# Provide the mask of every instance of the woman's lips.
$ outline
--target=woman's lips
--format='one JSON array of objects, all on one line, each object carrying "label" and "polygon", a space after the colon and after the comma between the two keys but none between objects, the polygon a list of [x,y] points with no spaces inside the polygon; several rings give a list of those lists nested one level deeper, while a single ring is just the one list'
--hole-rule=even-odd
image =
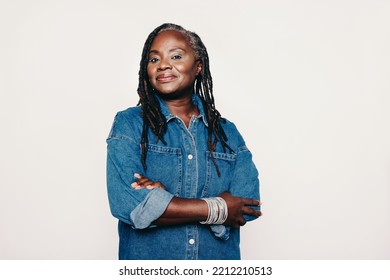
[{"label": "woman's lips", "polygon": [[175,75],[169,74],[160,74],[162,75],[158,75],[156,79],[157,81],[162,82],[169,82],[175,79],[176,77]]}]

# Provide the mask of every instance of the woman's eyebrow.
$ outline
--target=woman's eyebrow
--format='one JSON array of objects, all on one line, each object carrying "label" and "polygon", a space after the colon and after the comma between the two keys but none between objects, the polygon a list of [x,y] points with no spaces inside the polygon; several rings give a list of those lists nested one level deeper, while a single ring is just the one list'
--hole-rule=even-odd
[{"label": "woman's eyebrow", "polygon": [[[180,50],[181,51],[186,52],[185,50],[179,47],[171,49],[170,48],[169,52],[172,52]],[[151,50],[150,49],[149,54],[157,54],[160,52],[157,50]]]},{"label": "woman's eyebrow", "polygon": [[169,52],[172,52],[180,50],[181,51],[185,52],[185,50],[181,48],[177,47],[177,48],[170,49]]}]

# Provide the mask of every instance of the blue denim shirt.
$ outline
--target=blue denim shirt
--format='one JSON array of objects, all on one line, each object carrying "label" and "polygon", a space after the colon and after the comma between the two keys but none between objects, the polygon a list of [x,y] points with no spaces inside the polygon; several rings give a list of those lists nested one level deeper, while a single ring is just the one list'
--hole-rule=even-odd
[{"label": "blue denim shirt", "polygon": [[[232,195],[260,200],[258,172],[253,162],[252,157],[235,125],[227,120],[222,125],[228,139],[228,144],[235,152],[224,151],[219,142],[214,155],[221,173],[219,178],[207,147],[208,134],[207,129],[208,125],[200,98],[194,94],[193,101],[201,114],[192,117],[188,129],[180,118],[171,114],[165,103],[159,98],[162,111],[166,118],[167,131],[164,136],[167,146],[160,142],[154,143],[155,136],[149,129],[149,145],[146,160],[147,167],[145,171],[141,162],[141,137],[143,121],[141,115],[141,107],[134,107],[117,113],[107,141],[107,183],[110,208],[113,216],[119,219],[119,259],[240,259],[240,238],[239,229],[231,229],[222,225],[204,225],[197,223],[158,227],[152,223],[161,216],[174,196],[189,198],[214,197],[225,191],[229,191]],[[160,181],[167,190],[157,188],[152,190],[144,189],[135,190],[130,185],[137,180],[132,174],[139,173],[155,181]],[[246,216],[247,221],[255,218]]]}]

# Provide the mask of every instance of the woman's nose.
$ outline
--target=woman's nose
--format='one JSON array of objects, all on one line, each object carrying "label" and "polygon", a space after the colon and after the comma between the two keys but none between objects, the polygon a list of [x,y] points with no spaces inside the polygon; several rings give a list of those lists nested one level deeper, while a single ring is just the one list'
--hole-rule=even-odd
[{"label": "woman's nose", "polygon": [[163,70],[170,69],[172,68],[170,63],[168,59],[162,58],[164,59],[161,59],[159,64],[158,66],[158,70]]}]

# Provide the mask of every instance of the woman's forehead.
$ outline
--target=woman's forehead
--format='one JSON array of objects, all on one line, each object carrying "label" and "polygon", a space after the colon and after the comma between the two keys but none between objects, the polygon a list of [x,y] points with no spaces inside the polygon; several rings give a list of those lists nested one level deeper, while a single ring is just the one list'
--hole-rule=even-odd
[{"label": "woman's forehead", "polygon": [[160,44],[168,44],[175,43],[184,46],[186,46],[192,49],[186,36],[180,32],[175,30],[166,30],[162,31],[157,35],[153,41],[152,46],[152,48],[157,45]]}]

